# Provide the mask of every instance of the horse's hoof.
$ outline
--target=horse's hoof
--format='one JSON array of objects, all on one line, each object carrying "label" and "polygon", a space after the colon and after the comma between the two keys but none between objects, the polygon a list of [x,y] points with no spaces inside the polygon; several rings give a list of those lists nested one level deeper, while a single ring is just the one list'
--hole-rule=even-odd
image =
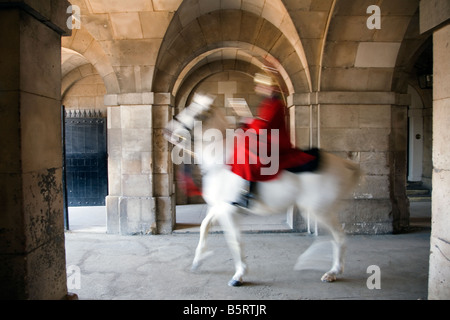
[{"label": "horse's hoof", "polygon": [[327,273],[326,273],[322,276],[321,281],[324,282],[332,282],[336,281],[336,275]]},{"label": "horse's hoof", "polygon": [[228,283],[229,286],[233,287],[237,287],[242,286],[243,283],[242,282],[237,280],[231,279]]},{"label": "horse's hoof", "polygon": [[191,272],[194,272],[198,270],[200,266],[200,263],[193,263],[191,267]]}]

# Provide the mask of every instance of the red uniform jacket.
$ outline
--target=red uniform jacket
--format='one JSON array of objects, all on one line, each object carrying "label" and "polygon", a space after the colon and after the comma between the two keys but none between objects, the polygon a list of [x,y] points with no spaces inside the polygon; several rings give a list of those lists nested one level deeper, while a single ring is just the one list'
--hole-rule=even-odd
[{"label": "red uniform jacket", "polygon": [[[292,147],[285,121],[285,107],[281,100],[275,97],[271,97],[264,100],[261,104],[258,111],[258,117],[254,119],[244,128],[245,134],[248,138],[244,143],[240,144],[235,141],[234,158],[231,165],[233,174],[234,173],[249,181],[267,181],[275,178],[282,170],[300,166],[309,162],[315,159],[315,157],[300,150]],[[272,174],[263,173],[261,169],[270,167],[276,169]],[[255,149],[250,139],[256,139],[253,143],[257,140],[258,149]],[[278,141],[273,135],[277,132],[270,129],[278,129]],[[273,152],[277,148],[274,144],[278,142],[278,155]],[[256,134],[250,134],[256,131]]]}]

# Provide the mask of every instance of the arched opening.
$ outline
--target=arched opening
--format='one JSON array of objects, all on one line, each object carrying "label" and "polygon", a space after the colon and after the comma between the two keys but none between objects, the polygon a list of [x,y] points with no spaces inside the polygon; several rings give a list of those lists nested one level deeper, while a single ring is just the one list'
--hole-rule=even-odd
[{"label": "arched opening", "polygon": [[[226,115],[231,128],[238,128],[239,117],[233,109],[233,101],[237,100],[244,101],[249,108],[253,115],[257,115],[257,110],[262,98],[255,93],[254,87],[253,74],[230,69],[221,71],[208,76],[202,80],[189,91],[186,98],[181,98],[178,100],[185,100],[185,106],[189,105],[194,94],[199,93],[207,93],[215,96],[214,105],[222,109]],[[189,196],[185,191],[183,182],[177,179],[179,172],[187,169],[192,174],[193,180],[200,189],[203,182],[200,169],[196,164],[182,164],[175,167],[175,181],[177,185],[177,190],[176,194],[177,198],[175,233],[197,231],[200,224],[207,212],[207,208],[202,197],[198,195]],[[281,212],[280,214],[263,218],[259,217],[246,216],[241,219],[242,230],[247,232],[252,231],[285,231],[291,229],[287,223],[286,213]]]},{"label": "arched opening", "polygon": [[[195,92],[209,93],[216,96],[215,105],[223,108],[232,123],[235,116],[229,104],[229,99],[244,99],[252,111],[256,111],[260,100],[254,91],[253,75],[265,64],[273,65],[280,74],[283,90],[287,96],[297,92],[309,92],[311,87],[309,73],[299,39],[288,39],[284,32],[290,23],[274,25],[275,21],[261,12],[257,13],[243,8],[225,8],[196,12],[187,10],[188,1],[184,1],[175,15],[163,41],[155,69],[154,92],[170,92],[174,99],[173,114],[179,113],[188,103]],[[198,226],[206,212],[202,206],[193,213],[186,213],[186,205],[200,205],[204,202],[200,196],[188,197],[177,187],[176,197],[177,205],[175,214],[176,228],[192,224]],[[271,228],[277,230],[290,228],[286,223],[286,214],[282,213],[281,221],[274,222],[259,222],[258,228]],[[201,179],[194,167],[194,180],[200,186]],[[289,16],[283,5],[284,12],[283,16],[287,22]],[[173,180],[177,183],[177,171],[175,167]],[[185,216],[194,215],[194,220]],[[248,228],[255,228],[254,223]]]},{"label": "arched opening", "polygon": [[107,112],[103,102],[107,91],[104,80],[93,65],[83,56],[78,52],[62,47],[62,86],[61,91],[63,111],[61,116],[63,135],[62,139],[63,151],[63,188],[65,195],[65,229],[70,231],[85,232],[83,231],[106,233],[106,208],[105,199],[108,193],[107,138],[106,134]]},{"label": "arched opening", "polygon": [[408,161],[407,184],[407,193],[410,204],[410,226],[431,227],[431,208],[432,174],[433,169],[432,158],[433,126],[432,80],[433,68],[433,47],[430,37],[424,43],[410,73],[408,84],[408,92],[411,97],[411,102],[408,109]]}]

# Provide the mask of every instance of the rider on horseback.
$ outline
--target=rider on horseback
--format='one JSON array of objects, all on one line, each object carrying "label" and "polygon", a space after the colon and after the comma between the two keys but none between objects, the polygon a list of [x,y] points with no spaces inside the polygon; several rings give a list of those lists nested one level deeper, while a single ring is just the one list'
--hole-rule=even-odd
[{"label": "rider on horseback", "polygon": [[[265,75],[257,73],[254,78],[255,82],[255,91],[264,97],[258,109],[258,116],[245,123],[242,128],[246,134],[250,139],[256,139],[258,148],[254,148],[251,141],[246,140],[242,148],[240,144],[235,144],[234,155],[234,160],[231,166],[232,172],[245,179],[246,183],[242,191],[240,198],[232,204],[247,208],[249,204],[249,199],[254,198],[256,189],[256,182],[273,180],[282,170],[292,168],[300,168],[307,164],[316,163],[317,154],[307,153],[293,147],[290,140],[285,120],[286,116],[285,112],[286,108],[281,96],[281,92],[276,80],[276,71],[272,68],[266,68],[272,75]],[[273,174],[266,174],[261,170],[268,165],[261,157],[260,151],[262,148],[262,144],[268,144],[263,146],[268,151],[279,150],[279,155],[271,155],[271,159],[275,157],[278,161],[278,170]],[[251,128],[253,135],[247,134]],[[243,161],[237,161],[238,157],[245,160]],[[241,155],[245,155],[244,159]],[[313,170],[316,168],[309,168]]]}]

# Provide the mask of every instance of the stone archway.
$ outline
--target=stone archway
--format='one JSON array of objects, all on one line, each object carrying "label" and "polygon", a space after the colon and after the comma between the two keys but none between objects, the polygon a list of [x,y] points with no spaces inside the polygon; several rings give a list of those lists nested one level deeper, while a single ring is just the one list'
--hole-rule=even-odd
[{"label": "stone archway", "polygon": [[[309,92],[310,88],[308,67],[301,60],[301,56],[297,52],[298,44],[294,46],[286,36],[275,26],[260,16],[240,10],[218,10],[198,17],[191,21],[185,26],[177,24],[178,16],[175,16],[167,32],[167,36],[161,46],[160,54],[155,69],[154,92],[169,92],[174,95],[173,89],[179,85],[184,76],[209,59],[217,59],[217,53],[226,52],[228,48],[238,50],[233,60],[246,62],[250,56],[250,63],[257,63],[251,58],[263,60],[267,58],[267,61],[277,66],[286,83],[292,83],[293,87],[288,89],[292,92]],[[225,56],[222,60],[229,59]],[[182,16],[182,11],[178,14]]]},{"label": "stone archway", "polygon": [[[137,214],[135,228],[140,229],[138,221],[141,214],[150,216],[145,232],[158,229],[148,227],[154,223],[164,225],[162,229],[171,231],[173,199],[171,163],[166,154],[168,149],[159,133],[165,120],[170,119],[184,84],[204,72],[208,74],[216,72],[210,68],[221,65],[216,61],[226,61],[238,69],[243,62],[255,65],[256,56],[278,63],[290,95],[287,100],[290,112],[291,135],[297,147],[319,146],[358,163],[367,171],[367,184],[355,192],[356,201],[342,218],[349,233],[384,233],[399,229],[405,208],[406,195],[400,175],[405,169],[404,143],[397,127],[405,121],[404,110],[408,102],[402,91],[394,89],[396,61],[410,22],[418,6],[418,1],[380,2],[383,27],[379,30],[370,30],[366,27],[367,13],[367,1],[346,1],[330,0],[317,2],[249,1],[196,1],[190,0],[170,2],[170,8],[161,6],[163,2],[136,1],[125,11],[125,4],[114,3],[108,6],[102,2],[73,0],[86,12],[82,29],[78,30],[72,40],[65,41],[85,53],[103,52],[102,56],[91,63],[104,63],[106,67],[100,74],[114,79],[104,99],[111,116],[111,142],[117,152],[111,154],[111,198],[113,225],[119,226],[120,208],[132,207],[151,212]],[[122,138],[133,136],[139,142],[138,132],[145,135],[140,150],[123,151],[131,141]],[[139,118],[140,111],[153,114],[144,125],[133,120],[132,128],[124,120]],[[134,205],[125,204],[128,193],[137,201]],[[159,23],[157,28],[151,29],[153,19]],[[360,214],[361,211],[376,213],[372,215]],[[128,186],[140,186],[139,191]],[[128,144],[119,143],[119,137]]]},{"label": "stone archway", "polygon": [[[253,88],[252,79],[255,72],[260,70],[265,61],[276,67],[283,80],[284,91],[291,95],[295,92],[309,92],[311,87],[309,71],[298,35],[288,38],[285,33],[290,28],[295,29],[286,10],[281,4],[277,4],[277,12],[282,12],[281,16],[285,22],[282,27],[281,21],[275,22],[280,18],[266,13],[273,3],[266,5],[262,2],[258,4],[260,11],[246,10],[242,7],[232,5],[226,8],[212,6],[207,9],[192,12],[192,7],[187,5],[197,6],[185,0],[175,15],[164,39],[155,69],[154,88],[155,92],[169,92],[175,98],[174,113],[179,108],[183,108],[194,91],[208,78],[214,75],[227,74],[234,72],[245,74]],[[217,88],[217,84],[224,86],[226,81],[217,81],[215,91],[220,97],[221,104],[227,104],[224,98],[225,92]],[[273,24],[278,23],[278,27]],[[229,95],[233,95],[230,90]]]}]

